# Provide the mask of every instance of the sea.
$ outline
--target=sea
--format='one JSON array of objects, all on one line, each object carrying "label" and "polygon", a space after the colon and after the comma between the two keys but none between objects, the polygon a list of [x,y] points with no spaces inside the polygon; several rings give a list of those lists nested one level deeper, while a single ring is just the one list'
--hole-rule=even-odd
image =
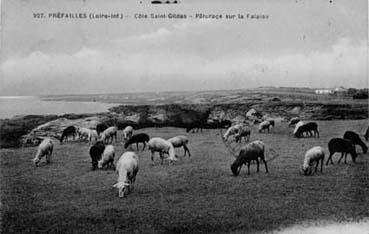
[{"label": "sea", "polygon": [[94,102],[68,101],[43,101],[40,97],[34,96],[0,96],[0,119],[4,119],[11,118],[15,116],[24,115],[29,115],[33,114],[38,115],[55,114],[59,115],[73,113],[77,114],[88,113],[93,113],[106,112],[110,107],[117,106],[117,104]]}]

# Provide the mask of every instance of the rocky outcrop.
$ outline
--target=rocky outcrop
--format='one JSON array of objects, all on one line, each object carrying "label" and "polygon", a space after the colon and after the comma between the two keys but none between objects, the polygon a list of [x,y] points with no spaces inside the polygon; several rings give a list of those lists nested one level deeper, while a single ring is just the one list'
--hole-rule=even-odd
[{"label": "rocky outcrop", "polygon": [[82,115],[44,116],[27,116],[6,120],[0,121],[0,147],[10,147],[31,144],[36,139],[44,137],[52,137],[58,140],[64,128],[71,125],[79,127],[95,128],[98,123],[104,123],[110,126],[114,125],[121,129],[128,125],[132,126],[136,129],[148,127],[160,127],[165,126],[186,127],[193,122],[198,121],[206,123],[209,128],[216,127],[216,120],[222,120],[227,119],[235,123],[246,121],[252,121],[253,119],[272,118],[278,121],[286,121],[293,117],[298,116],[303,119],[318,120],[345,119],[364,119],[368,118],[368,106],[365,104],[341,104],[307,103],[294,101],[289,102],[281,101],[248,101],[250,102],[223,104],[179,104],[157,105],[134,105],[113,107],[106,113]]}]

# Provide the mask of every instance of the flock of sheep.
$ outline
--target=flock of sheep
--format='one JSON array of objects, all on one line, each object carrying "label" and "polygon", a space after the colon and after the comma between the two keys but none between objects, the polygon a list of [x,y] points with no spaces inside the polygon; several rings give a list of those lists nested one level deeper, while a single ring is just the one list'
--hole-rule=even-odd
[{"label": "flock of sheep", "polygon": [[[139,168],[139,157],[135,152],[131,151],[124,152],[119,158],[114,167],[115,150],[112,144],[114,140],[117,142],[117,135],[118,129],[114,126],[109,127],[104,124],[97,124],[96,129],[78,128],[71,126],[65,128],[60,138],[60,142],[66,141],[69,138],[87,140],[93,144],[89,150],[93,170],[100,168],[115,168],[118,175],[117,183],[113,185],[118,191],[119,197],[123,197],[133,190],[136,176]],[[259,172],[259,159],[264,163],[267,174],[268,170],[267,162],[264,155],[265,149],[265,144],[260,140],[250,142],[251,130],[247,122],[231,125],[230,120],[223,120],[221,126],[228,128],[222,138],[224,142],[235,142],[240,144],[243,138],[247,144],[241,147],[239,152],[231,166],[231,170],[234,176],[239,175],[242,166],[247,164],[249,175],[251,161],[256,161],[257,167],[257,172]],[[139,149],[139,142],[143,144],[143,151],[147,144],[153,162],[155,152],[159,153],[162,165],[165,158],[168,158],[170,162],[176,161],[178,157],[175,152],[175,148],[180,147],[184,147],[184,155],[192,156],[187,146],[189,142],[188,137],[183,135],[176,136],[167,140],[159,137],[150,138],[146,133],[133,134],[133,129],[130,125],[123,130],[124,148],[127,149],[131,144],[136,144],[137,152]],[[355,145],[360,145],[366,154],[368,148],[365,143],[361,140],[359,134],[352,131],[346,131],[342,138],[334,138],[329,141],[328,146],[329,155],[326,165],[330,162],[333,164],[332,155],[337,152],[341,153],[341,157],[338,161],[338,164],[345,156],[344,163],[349,153],[354,163],[357,156]],[[316,173],[320,162],[320,170],[322,171],[325,157],[324,150],[321,146],[316,146],[306,151],[302,167],[304,174],[309,175],[313,174],[314,162]],[[319,137],[318,125],[314,122],[305,123],[296,117],[291,119],[288,126],[295,126],[293,135],[298,138],[307,136],[310,137]],[[37,153],[33,161],[37,167],[42,157],[46,156],[46,164],[51,162],[53,147],[53,141],[49,138],[45,138],[38,147]],[[272,119],[268,119],[261,122],[258,127],[259,132],[269,132],[271,128],[275,126],[275,121]],[[198,131],[203,128],[200,123],[195,123],[187,129],[187,132],[195,129]],[[365,138],[368,142],[369,132],[369,126],[365,134]]]}]

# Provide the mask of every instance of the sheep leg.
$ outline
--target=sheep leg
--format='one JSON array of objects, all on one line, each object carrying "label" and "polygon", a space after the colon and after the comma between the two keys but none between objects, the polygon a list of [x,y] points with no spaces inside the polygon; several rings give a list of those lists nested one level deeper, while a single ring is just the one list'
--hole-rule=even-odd
[{"label": "sheep leg", "polygon": [[161,165],[163,165],[163,154],[164,153],[160,152],[159,153],[161,160]]},{"label": "sheep leg", "polygon": [[191,155],[189,150],[187,146],[185,145],[187,144],[183,145],[185,152],[185,154],[187,150],[188,153],[189,158]]},{"label": "sheep leg", "polygon": [[317,171],[317,170],[319,163],[319,159],[316,163],[315,170],[315,174]]},{"label": "sheep leg", "polygon": [[154,161],[153,159],[154,155],[154,151],[152,149],[151,152],[151,160]]},{"label": "sheep leg", "polygon": [[248,165],[248,175],[250,175],[250,165],[251,161],[249,161],[247,167]]},{"label": "sheep leg", "polygon": [[143,145],[143,152],[146,146],[146,143],[144,141],[143,143],[144,147]]},{"label": "sheep leg", "polygon": [[268,172],[268,168],[266,160],[263,158],[262,159],[262,160],[264,163],[266,171],[267,174]]},{"label": "sheep leg", "polygon": [[324,157],[323,159],[322,157],[321,162],[321,170],[320,170],[322,174],[323,168]]},{"label": "sheep leg", "polygon": [[344,158],[344,163],[347,164],[347,160],[346,162],[347,157],[347,153],[344,153],[345,159]]},{"label": "sheep leg", "polygon": [[326,162],[326,166],[327,166],[332,157],[333,154],[330,154],[327,161]]},{"label": "sheep leg", "polygon": [[344,155],[343,151],[341,154],[341,156],[337,163],[339,164],[342,159]]},{"label": "sheep leg", "polygon": [[139,151],[139,149],[138,142],[136,142],[137,151]]},{"label": "sheep leg", "polygon": [[259,173],[259,161],[260,160],[256,159],[257,167],[257,173]]}]

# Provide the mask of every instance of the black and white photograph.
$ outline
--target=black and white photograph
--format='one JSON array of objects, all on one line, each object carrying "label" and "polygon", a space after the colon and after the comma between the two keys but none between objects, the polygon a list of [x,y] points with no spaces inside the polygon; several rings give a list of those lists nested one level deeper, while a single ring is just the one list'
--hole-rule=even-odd
[{"label": "black and white photograph", "polygon": [[0,0],[0,233],[196,233],[357,234],[369,234],[369,204],[368,21],[368,0],[328,0],[109,0]]}]

